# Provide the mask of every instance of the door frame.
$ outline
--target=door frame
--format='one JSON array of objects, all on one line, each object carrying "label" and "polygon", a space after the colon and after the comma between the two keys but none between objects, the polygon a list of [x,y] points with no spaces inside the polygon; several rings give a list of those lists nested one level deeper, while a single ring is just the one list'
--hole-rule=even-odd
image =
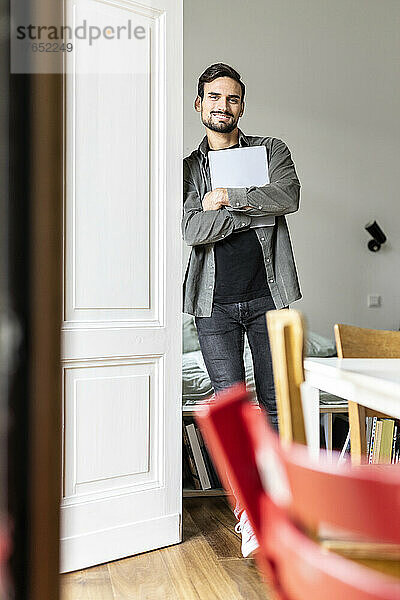
[{"label": "door frame", "polygon": [[[61,488],[61,387],[60,348],[62,269],[62,74],[35,74],[35,64],[30,74],[9,74],[9,181],[6,211],[8,263],[5,268],[7,313],[6,318],[13,331],[7,350],[10,362],[8,373],[7,397],[9,420],[7,451],[7,490],[11,545],[8,569],[11,590],[20,600],[59,599],[59,519]],[[39,22],[48,22],[47,15],[54,17],[54,4],[49,0],[28,0],[27,7]]]},{"label": "door frame", "polygon": [[61,355],[62,283],[62,218],[63,168],[62,134],[63,126],[62,93],[62,74],[37,74],[31,76],[30,108],[31,112],[31,141],[30,154],[31,176],[30,231],[30,355],[29,392],[30,426],[29,455],[30,494],[29,513],[30,529],[29,560],[29,587],[32,600],[40,600],[59,597],[59,545],[61,485]]},{"label": "door frame", "polygon": [[[29,355],[29,468],[29,512],[28,587],[30,600],[58,599],[60,585],[59,564],[61,480],[61,390],[62,254],[63,156],[63,78],[61,64],[58,73],[30,75],[29,111],[30,127],[29,165],[30,169],[30,195],[29,310],[30,332]],[[32,13],[38,22],[48,22],[49,18],[62,22],[62,2],[56,12],[53,0],[31,0]]]}]

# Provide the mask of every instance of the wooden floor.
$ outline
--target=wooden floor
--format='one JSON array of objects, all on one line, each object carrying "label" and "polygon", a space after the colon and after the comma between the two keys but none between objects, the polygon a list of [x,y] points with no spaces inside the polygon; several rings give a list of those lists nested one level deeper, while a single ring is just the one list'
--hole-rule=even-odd
[{"label": "wooden floor", "polygon": [[222,600],[266,600],[268,596],[252,559],[242,559],[240,549],[240,536],[234,532],[235,519],[225,499],[221,498],[186,498],[184,502],[184,540],[181,544],[68,574],[61,575],[61,600]]}]

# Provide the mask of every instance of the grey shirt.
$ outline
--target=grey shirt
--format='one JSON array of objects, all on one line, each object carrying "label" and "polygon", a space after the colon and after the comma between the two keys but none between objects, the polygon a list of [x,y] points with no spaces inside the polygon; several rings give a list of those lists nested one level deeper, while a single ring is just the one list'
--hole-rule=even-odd
[{"label": "grey shirt", "polygon": [[[202,201],[206,193],[212,189],[208,161],[208,141],[206,135],[197,149],[183,160],[183,215],[181,225],[182,235],[185,242],[192,247],[183,282],[183,312],[197,316],[211,316],[215,281],[215,268],[214,243],[237,231],[249,229],[252,216],[275,215],[275,226],[255,228],[262,248],[268,283],[276,309],[285,307],[302,296],[300,289],[290,237],[285,215],[299,210],[300,185],[289,150],[282,140],[271,137],[247,136],[239,129],[239,147],[265,145],[268,159],[270,183],[262,187],[234,188],[227,188],[229,202],[234,210],[227,210],[224,206],[217,210],[203,211]],[[243,209],[250,205],[252,209]]]}]

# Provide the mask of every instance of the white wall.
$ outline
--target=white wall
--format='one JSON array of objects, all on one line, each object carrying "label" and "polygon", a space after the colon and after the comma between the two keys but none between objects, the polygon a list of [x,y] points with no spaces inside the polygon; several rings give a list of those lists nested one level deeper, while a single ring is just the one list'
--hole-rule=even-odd
[{"label": "white wall", "polygon": [[[334,322],[344,322],[366,327],[396,329],[400,327],[400,211],[399,193],[400,155],[400,36],[400,1],[396,0],[234,0],[227,2],[211,0],[184,0],[184,144],[185,156],[197,147],[204,134],[204,128],[193,106],[198,76],[210,63],[227,62],[240,72],[246,85],[246,112],[239,125],[246,134],[275,136],[284,140],[290,148],[302,186],[300,211],[288,217],[303,298],[291,306],[304,312],[311,328],[319,333],[332,336]],[[386,245],[375,255],[366,246],[369,237],[363,226],[375,217],[388,237]],[[367,308],[368,293],[382,294],[382,308]],[[185,266],[188,249],[185,245]]]}]

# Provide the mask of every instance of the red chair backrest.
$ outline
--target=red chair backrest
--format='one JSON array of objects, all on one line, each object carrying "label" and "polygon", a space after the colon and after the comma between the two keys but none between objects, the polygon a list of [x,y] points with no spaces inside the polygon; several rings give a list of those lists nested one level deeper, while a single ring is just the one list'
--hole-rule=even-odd
[{"label": "red chair backrest", "polygon": [[[263,480],[268,479],[268,472],[274,469],[273,463],[268,470],[268,461],[273,461],[283,467],[280,471],[280,482],[281,495],[286,490],[287,500],[286,507],[296,519],[310,527],[314,527],[321,523],[328,524],[342,531],[373,541],[400,544],[400,465],[374,465],[358,467],[352,467],[350,463],[339,464],[334,452],[333,460],[323,451],[318,462],[310,460],[307,448],[298,444],[283,447],[280,443],[277,435],[268,425],[267,421],[259,411],[254,411],[249,403],[238,400],[241,405],[241,416],[244,429],[252,444],[256,454],[258,468]],[[276,481],[272,485],[272,492],[278,486]]]},{"label": "red chair backrest", "polygon": [[393,600],[400,597],[400,582],[334,554],[326,552],[304,534],[297,524],[312,525],[322,522],[381,541],[400,542],[399,514],[400,502],[400,469],[394,466],[364,467],[355,470],[349,465],[336,465],[325,460],[315,463],[310,461],[306,448],[294,444],[288,448],[282,448],[277,435],[270,427],[261,411],[247,401],[251,398],[242,382],[218,394],[215,401],[206,405],[197,419],[225,487],[229,490],[229,481],[246,510],[260,544],[260,551],[256,556],[259,566],[276,588],[280,597],[286,600],[337,600]]}]

